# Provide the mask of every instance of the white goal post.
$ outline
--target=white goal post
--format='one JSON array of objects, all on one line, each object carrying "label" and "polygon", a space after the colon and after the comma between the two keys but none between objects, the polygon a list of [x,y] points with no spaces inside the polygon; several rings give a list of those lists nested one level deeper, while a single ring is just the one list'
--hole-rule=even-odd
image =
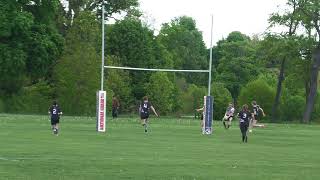
[{"label": "white goal post", "polygon": [[106,104],[106,93],[103,89],[104,77],[104,69],[119,69],[126,70],[145,71],[168,72],[179,72],[202,73],[208,73],[208,95],[204,97],[205,102],[204,103],[204,114],[202,132],[204,134],[212,134],[212,118],[213,108],[212,104],[214,99],[210,96],[211,90],[211,81],[212,59],[212,45],[213,23],[213,16],[211,16],[211,36],[210,51],[210,55],[209,68],[206,70],[196,70],[190,69],[192,70],[168,69],[157,69],[129,67],[107,66],[105,66],[105,56],[104,52],[105,44],[104,36],[105,16],[105,10],[104,12],[105,1],[103,0],[102,5],[102,52],[101,57],[102,55],[101,72],[101,89],[97,93],[97,132],[106,132]]}]

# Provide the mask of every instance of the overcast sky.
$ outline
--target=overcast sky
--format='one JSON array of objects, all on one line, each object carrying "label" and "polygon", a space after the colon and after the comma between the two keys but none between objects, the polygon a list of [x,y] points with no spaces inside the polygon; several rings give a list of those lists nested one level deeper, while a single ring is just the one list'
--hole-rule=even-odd
[{"label": "overcast sky", "polygon": [[168,22],[175,17],[186,15],[191,17],[196,20],[198,29],[203,32],[204,41],[209,48],[210,45],[211,13],[213,16],[213,42],[214,44],[219,40],[228,35],[231,31],[239,31],[250,36],[263,33],[268,25],[268,19],[270,14],[278,11],[277,6],[285,4],[286,0],[196,0],[139,0],[140,4],[140,8],[144,13],[148,22],[154,26],[155,30],[159,30],[162,23]]}]

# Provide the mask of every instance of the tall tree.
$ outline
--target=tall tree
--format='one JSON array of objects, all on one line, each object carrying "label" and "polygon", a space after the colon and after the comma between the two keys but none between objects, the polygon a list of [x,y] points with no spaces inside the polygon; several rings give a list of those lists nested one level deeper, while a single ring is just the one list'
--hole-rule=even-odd
[{"label": "tall tree", "polygon": [[219,82],[224,83],[226,88],[229,90],[235,102],[236,102],[240,92],[241,87],[245,85],[248,81],[253,79],[257,77],[259,69],[259,64],[256,58],[256,50],[251,39],[247,36],[239,32],[231,32],[227,38],[218,42],[217,51],[220,55],[218,60],[216,80]]},{"label": "tall tree", "polygon": [[[280,25],[284,26],[289,29],[282,36],[288,41],[292,40],[297,28],[299,23],[298,14],[298,0],[288,0],[287,5],[291,8],[290,10],[286,10],[283,14],[276,13],[272,14],[269,20],[270,26]],[[280,66],[280,72],[279,72],[277,88],[275,99],[272,108],[272,121],[275,122],[277,118],[277,111],[280,101],[282,86],[283,80],[284,82],[284,76],[285,66],[289,53],[285,53],[287,54],[281,57],[276,57],[276,59],[280,58],[281,59]],[[285,50],[286,52],[292,47],[288,46],[285,46],[284,48],[280,48],[277,50]],[[284,53],[279,53],[282,54]]]},{"label": "tall tree", "polygon": [[95,16],[88,12],[84,11],[76,18],[74,24],[66,36],[66,49],[55,68],[54,75],[56,96],[62,106],[68,114],[75,114],[92,115],[95,111],[95,107],[91,105],[95,103],[95,93],[99,86],[99,69],[100,65],[99,61],[99,57],[95,48],[96,43],[100,33],[99,28],[99,23],[95,20]]},{"label": "tall tree", "polygon": [[[158,61],[163,62],[163,64],[166,64],[162,58],[156,57],[154,49],[155,47],[155,42],[153,32],[142,24],[141,20],[137,18],[126,17],[124,20],[118,21],[112,26],[108,28],[110,30],[107,34],[107,46],[106,51],[107,53],[120,58],[120,62],[123,66],[145,68],[154,68],[154,65],[158,63]],[[150,72],[135,72],[131,71],[130,75],[132,79],[133,91],[134,96],[138,99],[144,96],[146,92],[144,88],[145,84],[149,81],[148,77],[150,76]]]},{"label": "tall tree", "polygon": [[[207,53],[205,45],[203,40],[202,33],[197,29],[196,25],[195,20],[190,17],[184,16],[173,19],[170,23],[168,23],[163,25],[159,33],[158,38],[161,44],[163,44],[172,55],[174,66],[177,69],[208,69],[208,64]],[[205,85],[207,81],[207,76],[203,74],[197,74],[189,73],[187,74],[179,74],[179,76],[185,77],[188,83],[191,83]]]},{"label": "tall tree", "polygon": [[301,22],[306,31],[314,33],[311,38],[315,41],[315,45],[312,51],[313,53],[310,76],[310,90],[308,94],[308,100],[306,106],[305,113],[304,111],[303,121],[306,123],[310,122],[311,115],[314,106],[317,93],[318,81],[318,77],[320,62],[320,23],[319,25],[320,19],[320,4],[319,0],[299,0],[298,4],[301,12],[300,14],[301,16]]},{"label": "tall tree", "polygon": [[0,4],[0,92],[5,93],[11,93],[15,92],[20,89],[23,84],[25,78],[27,53],[23,50],[25,49],[24,40],[28,38],[28,34],[29,34],[34,23],[32,14],[28,12],[19,12],[18,10],[21,4],[15,1],[8,1],[1,1]]},{"label": "tall tree", "polygon": [[[269,71],[275,72],[278,76],[277,81],[277,86],[273,86],[277,89],[276,94],[273,104],[271,113],[273,123],[277,120],[278,116],[281,93],[282,93],[283,83],[285,79],[285,75],[293,77],[292,74],[298,74],[299,70],[295,67],[302,62],[300,52],[302,52],[302,45],[304,41],[304,37],[297,37],[296,35],[288,36],[284,35],[280,35],[268,34],[264,39],[264,40],[259,43],[258,54],[259,59],[262,59],[265,63],[265,68]],[[301,74],[298,75],[302,78]]]},{"label": "tall tree", "polygon": [[[86,11],[96,12],[96,16],[101,19],[101,9],[103,0],[66,0],[67,3],[69,3],[69,7],[66,14],[66,18],[68,19],[68,25],[69,27],[72,23],[73,19],[77,17],[81,11],[85,10]],[[138,0],[104,0],[105,4],[105,18],[108,19],[108,18],[112,18],[115,13],[120,13],[124,11],[128,13],[139,5]]]},{"label": "tall tree", "polygon": [[162,72],[156,72],[150,76],[150,82],[146,87],[146,91],[148,95],[154,104],[154,105],[162,114],[166,114],[170,112],[171,112],[173,103],[172,97],[174,88],[173,84],[169,79],[166,73]]},{"label": "tall tree", "polygon": [[[1,80],[0,91],[7,93],[13,93],[19,90],[23,85],[37,82],[40,79],[50,77],[50,69],[60,55],[63,49],[63,39],[57,32],[54,26],[52,26],[53,16],[47,15],[43,12],[46,10],[52,14],[56,14],[56,9],[52,8],[57,0],[52,1],[46,0],[40,2],[27,0],[23,1],[10,1],[6,0],[0,2],[0,8],[1,12],[0,19],[0,67],[0,82]],[[47,4],[52,4],[53,6],[47,6]]]}]

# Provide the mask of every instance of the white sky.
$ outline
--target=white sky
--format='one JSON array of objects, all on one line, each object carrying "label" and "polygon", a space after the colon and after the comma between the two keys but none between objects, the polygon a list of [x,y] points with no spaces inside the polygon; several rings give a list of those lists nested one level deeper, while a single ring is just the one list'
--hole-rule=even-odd
[{"label": "white sky", "polygon": [[206,44],[209,48],[210,44],[211,15],[213,15],[213,42],[214,44],[219,40],[226,37],[231,31],[239,31],[250,36],[263,33],[268,26],[268,19],[270,14],[274,12],[278,12],[278,6],[286,4],[286,0],[196,0],[139,0],[140,4],[140,8],[144,13],[146,17],[146,21],[154,27],[156,31],[160,30],[161,24],[166,22],[170,22],[174,17],[185,15],[189,16],[196,20],[198,29],[203,32],[203,37]]}]

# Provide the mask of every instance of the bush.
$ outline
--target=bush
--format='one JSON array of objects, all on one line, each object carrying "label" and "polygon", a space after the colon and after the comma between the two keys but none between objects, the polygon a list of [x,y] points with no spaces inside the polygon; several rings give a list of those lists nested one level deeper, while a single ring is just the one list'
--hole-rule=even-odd
[{"label": "bush", "polygon": [[277,87],[278,81],[278,74],[272,71],[271,72],[265,73],[259,75],[258,79],[265,81],[270,87],[275,88]]},{"label": "bush", "polygon": [[232,102],[232,97],[230,92],[220,83],[214,83],[211,85],[213,100],[214,98],[214,104],[213,108],[214,108],[213,114],[213,118],[219,120],[221,120],[223,117],[227,107],[230,102]]},{"label": "bush", "polygon": [[203,101],[204,97],[206,94],[206,88],[202,87],[199,87],[193,84],[191,84],[187,89],[187,91],[183,93],[181,102],[182,104],[182,112],[186,114],[193,114],[195,113],[195,109],[199,108],[203,106]]},{"label": "bush", "polygon": [[305,104],[305,98],[301,96],[295,95],[297,96],[289,96],[285,98],[284,97],[284,102],[285,103],[281,104],[281,119],[283,119],[285,121],[301,120],[303,116]]},{"label": "bush", "polygon": [[239,96],[238,103],[239,101],[239,106],[242,106],[244,104],[248,104],[250,108],[251,104],[251,103],[254,99],[264,110],[264,111],[267,115],[270,114],[275,96],[275,89],[274,89],[268,85],[266,81],[265,82],[262,78],[258,78],[260,79],[248,83],[245,87],[242,88]]},{"label": "bush", "polygon": [[52,91],[50,87],[46,82],[42,81],[38,83],[28,87],[23,88],[19,93],[8,97],[6,100],[5,112],[14,113],[41,114],[46,114],[51,103],[51,99],[50,97],[52,93]]}]

